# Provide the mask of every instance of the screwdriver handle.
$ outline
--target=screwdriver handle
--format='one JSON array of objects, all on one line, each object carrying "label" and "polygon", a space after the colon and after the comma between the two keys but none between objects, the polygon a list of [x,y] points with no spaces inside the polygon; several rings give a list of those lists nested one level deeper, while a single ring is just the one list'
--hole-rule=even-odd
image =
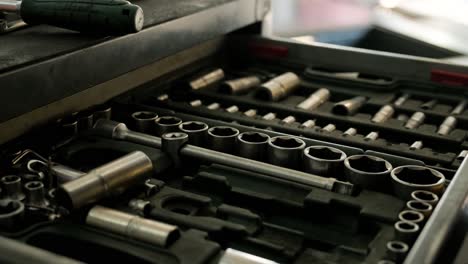
[{"label": "screwdriver handle", "polygon": [[20,14],[24,22],[31,25],[38,24],[46,24],[82,32],[102,32],[108,34],[124,34],[137,32],[142,29],[144,20],[143,10],[138,6],[123,0],[22,0],[20,8]]}]

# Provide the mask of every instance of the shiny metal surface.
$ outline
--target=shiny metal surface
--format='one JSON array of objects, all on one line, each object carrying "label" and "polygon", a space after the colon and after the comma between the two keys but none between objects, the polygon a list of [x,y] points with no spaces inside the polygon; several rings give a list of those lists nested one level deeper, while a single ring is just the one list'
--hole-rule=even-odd
[{"label": "shiny metal surface", "polygon": [[439,200],[439,198],[435,193],[425,190],[416,190],[411,193],[411,199],[414,200],[425,202],[435,207]]},{"label": "shiny metal surface", "polygon": [[234,105],[231,106],[225,109],[226,112],[231,113],[235,113],[239,111],[239,110],[238,106]]},{"label": "shiny metal surface", "polygon": [[179,125],[179,130],[189,135],[189,144],[200,146],[204,145],[206,142],[207,132],[209,128],[207,124],[202,122],[194,121],[187,121]]},{"label": "shiny metal surface", "polygon": [[0,1],[0,11],[2,11],[12,13],[19,13],[21,8],[21,2],[19,1],[9,1],[4,0]]},{"label": "shiny metal surface", "polygon": [[364,105],[367,100],[367,98],[363,96],[358,96],[353,98],[345,100],[335,103],[332,109],[332,112],[337,115],[353,115]]},{"label": "shiny metal surface", "polygon": [[378,139],[379,135],[379,133],[375,131],[371,132],[364,137],[364,140],[367,141],[374,141]]},{"label": "shiny metal surface", "polygon": [[386,105],[382,107],[381,107],[379,111],[372,117],[371,121],[375,123],[383,123],[385,122],[392,117],[395,112],[395,109],[390,105]]},{"label": "shiny metal surface", "polygon": [[403,221],[399,221],[394,224],[395,238],[396,239],[400,241],[404,242],[408,245],[412,245],[412,244],[416,239],[420,231],[420,229],[419,225],[413,222]]},{"label": "shiny metal surface", "polygon": [[348,128],[343,134],[343,136],[353,136],[357,134],[357,130],[354,128]]},{"label": "shiny metal surface", "polygon": [[207,146],[211,149],[217,151],[229,153],[234,153],[236,150],[236,138],[240,133],[238,129],[232,127],[224,126],[211,127],[213,128],[208,129],[207,136]]},{"label": "shiny metal surface", "polygon": [[262,117],[262,119],[266,120],[270,120],[269,121],[274,119],[276,118],[276,114],[271,112],[270,112],[266,114]]},{"label": "shiny metal surface", "polygon": [[420,112],[415,112],[409,119],[405,124],[404,127],[408,129],[413,129],[417,128],[424,123],[426,116],[424,113]]},{"label": "shiny metal surface", "polygon": [[263,258],[244,252],[240,251],[230,248],[228,248],[224,253],[220,260],[219,260],[218,264],[276,264],[278,263],[264,258]]},{"label": "shiny metal surface", "polygon": [[172,116],[164,116],[157,118],[155,121],[155,133],[157,136],[161,136],[166,133],[178,131],[180,123],[181,124],[182,124],[182,120],[180,118]]},{"label": "shiny metal surface", "polygon": [[62,184],[67,182],[72,181],[86,174],[86,173],[74,169],[60,164],[52,164],[52,166],[50,166],[50,171],[57,180],[57,184]]},{"label": "shiny metal surface", "polygon": [[316,122],[314,121],[316,120],[308,120],[304,122],[299,126],[302,128],[311,128],[315,127]]},{"label": "shiny metal surface", "polygon": [[397,167],[392,170],[391,175],[392,183],[394,192],[400,199],[407,200],[411,199],[411,192],[418,190],[425,190],[433,192],[440,195],[444,191],[445,185],[445,179],[444,175],[440,172],[434,169],[422,166],[414,165],[407,165],[403,166]]},{"label": "shiny metal surface", "polygon": [[281,120],[281,123],[286,124],[290,124],[296,122],[296,118],[293,116],[289,116],[285,117],[285,118]]},{"label": "shiny metal surface", "polygon": [[442,135],[449,135],[451,131],[453,131],[456,127],[457,123],[457,119],[456,118],[452,116],[447,116],[449,117],[446,117],[442,124],[439,127],[437,131],[437,134]]},{"label": "shiny metal surface", "polygon": [[400,221],[412,222],[418,224],[421,228],[424,223],[425,219],[426,220],[424,215],[420,212],[411,210],[404,210],[399,213],[398,217]]},{"label": "shiny metal surface", "polygon": [[422,149],[423,147],[423,142],[421,141],[416,141],[412,143],[410,147],[411,151],[412,150]]},{"label": "shiny metal surface", "polygon": [[354,184],[366,188],[370,189],[377,190],[381,189],[385,187],[385,183],[388,182],[388,177],[393,167],[388,161],[379,157],[368,155],[354,155],[345,159],[344,163],[345,167],[344,173],[345,179]]},{"label": "shiny metal surface", "polygon": [[11,200],[16,200],[20,201],[24,200],[25,196],[25,195],[22,190],[22,180],[19,176],[13,175],[6,175],[8,176],[4,176],[0,179],[2,186],[3,195],[4,199]]},{"label": "shiny metal surface", "polygon": [[221,69],[216,69],[196,78],[190,81],[189,80],[189,85],[192,90],[197,90],[209,87],[211,85],[216,83],[220,81],[224,78],[225,75],[223,70]]},{"label": "shiny metal surface", "polygon": [[140,111],[132,114],[131,116],[133,120],[135,129],[139,132],[151,134],[155,134],[155,122],[158,117],[157,113],[146,111]]},{"label": "shiny metal surface", "polygon": [[239,134],[237,138],[237,147],[239,156],[246,158],[255,160],[259,161],[263,161],[265,160],[268,144],[270,138],[267,134],[256,132],[244,132]]},{"label": "shiny metal surface", "polygon": [[397,106],[401,106],[410,98],[410,94],[404,94],[402,95],[395,100],[394,105]]},{"label": "shiny metal surface", "polygon": [[459,104],[455,106],[451,112],[452,115],[457,115],[462,114],[465,110],[468,103],[468,101],[466,100],[461,100]]},{"label": "shiny metal surface", "polygon": [[93,122],[95,122],[100,119],[110,120],[112,116],[112,109],[110,106],[103,104],[105,105],[100,105],[94,109],[93,116]]},{"label": "shiny metal surface", "polygon": [[278,101],[285,98],[295,90],[299,86],[300,82],[299,77],[295,74],[291,72],[287,72],[278,76],[263,84],[258,92],[258,96],[264,100],[273,101]]},{"label": "shiny metal surface", "polygon": [[386,244],[387,254],[388,258],[397,263],[401,263],[405,258],[409,250],[409,246],[405,243],[401,241],[399,241],[393,240],[395,241],[390,241]]},{"label": "shiny metal surface", "polygon": [[18,226],[18,224],[21,224],[24,218],[25,208],[24,204],[21,202],[17,200],[4,200],[0,201],[0,227],[9,230]]},{"label": "shiny metal surface", "polygon": [[202,101],[197,99],[198,100],[194,100],[188,103],[193,107],[198,107],[202,105],[203,104]]},{"label": "shiny metal surface", "polygon": [[305,148],[303,152],[303,167],[305,172],[308,172],[322,176],[337,178],[341,177],[343,169],[343,163],[347,156],[344,152],[336,148],[325,146],[310,146]]},{"label": "shiny metal surface", "polygon": [[305,110],[309,110],[309,111],[313,110],[317,108],[329,99],[330,95],[330,91],[328,89],[324,88],[320,88],[309,96],[309,97],[297,105],[296,107]]},{"label": "shiny metal surface", "polygon": [[255,117],[257,114],[257,110],[255,109],[250,109],[244,112],[245,117],[246,116],[251,117]]},{"label": "shiny metal surface", "polygon": [[422,213],[425,217],[428,220],[432,213],[434,207],[428,203],[416,200],[411,200],[406,203],[406,207],[410,210],[416,211]]},{"label": "shiny metal surface", "polygon": [[244,77],[236,79],[226,81],[220,86],[219,91],[223,93],[232,94],[234,95],[246,93],[260,85],[261,81],[259,77],[257,76],[246,76],[248,77]]},{"label": "shiny metal surface", "polygon": [[101,206],[94,206],[89,212],[86,218],[86,223],[91,226],[121,235],[129,239],[133,239],[149,243],[153,245],[164,247],[178,239],[179,233],[177,226],[167,224],[157,221],[145,219],[138,216],[129,214],[119,211]]},{"label": "shiny metal surface", "polygon": [[302,153],[306,145],[304,141],[297,137],[287,136],[279,136],[271,138],[268,142],[267,161],[272,164],[283,167],[294,168],[299,168],[301,159],[302,157]]},{"label": "shiny metal surface", "polygon": [[324,132],[330,133],[336,130],[336,126],[333,124],[327,124],[326,126],[321,129]]},{"label": "shiny metal surface", "polygon": [[220,108],[220,104],[215,102],[207,106],[207,109],[212,110],[216,110]]},{"label": "shiny metal surface", "polygon": [[48,201],[45,198],[45,192],[44,185],[42,182],[38,181],[32,181],[25,184],[24,187],[25,192],[26,196],[26,201],[25,199],[26,204],[39,207],[44,207],[48,205]]}]

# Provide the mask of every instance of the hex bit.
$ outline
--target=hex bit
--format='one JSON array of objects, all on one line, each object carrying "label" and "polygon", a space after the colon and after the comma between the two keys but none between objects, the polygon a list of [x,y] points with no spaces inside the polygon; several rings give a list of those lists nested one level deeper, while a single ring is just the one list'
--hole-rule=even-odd
[{"label": "hex bit", "polygon": [[371,121],[375,123],[383,123],[387,121],[387,120],[391,118],[395,111],[393,107],[390,105],[384,105],[386,106],[381,107],[379,111],[372,117]]},{"label": "hex bit", "polygon": [[329,124],[327,125],[321,129],[323,130],[321,131],[325,132],[330,133],[336,130],[336,126],[333,124]]},{"label": "hex bit", "polygon": [[367,141],[374,141],[378,139],[379,135],[379,133],[375,131],[371,132],[365,136],[364,140]]},{"label": "hex bit", "polygon": [[281,121],[282,124],[290,124],[296,122],[296,118],[293,116],[288,116],[283,119]]},{"label": "hex bit", "polygon": [[363,96],[356,96],[356,97],[346,100],[341,101],[335,104],[332,109],[332,112],[337,115],[353,115],[364,105],[367,100],[367,98]]},{"label": "hex bit", "polygon": [[445,119],[439,127],[437,131],[437,134],[445,136],[451,134],[449,133],[455,129],[457,124],[457,120],[456,118],[452,116],[449,116],[445,118]]},{"label": "hex bit", "polygon": [[415,129],[419,127],[420,125],[424,123],[425,117],[426,117],[424,113],[420,112],[415,112],[405,124],[404,127],[408,129]]},{"label": "hex bit", "polygon": [[212,103],[206,107],[207,109],[212,110],[216,110],[220,108],[221,107],[219,103],[213,102],[215,103]]},{"label": "hex bit", "polygon": [[314,127],[316,123],[315,120],[308,120],[304,122],[300,125],[300,128],[310,128]]},{"label": "hex bit", "polygon": [[353,136],[357,134],[357,130],[356,129],[351,127],[352,128],[348,128],[343,134],[343,136]]},{"label": "hex bit", "polygon": [[467,105],[468,101],[466,100],[462,100],[451,112],[452,115],[459,115],[463,113]]},{"label": "hex bit", "polygon": [[262,117],[262,119],[270,121],[276,118],[276,114],[271,112],[270,112],[266,114]]},{"label": "hex bit", "polygon": [[[353,184],[346,182],[339,181],[333,178],[326,178],[315,175],[273,165],[240,157],[187,144],[179,148],[176,154],[185,157],[189,157],[200,160],[255,172],[278,178],[303,184],[310,186],[344,194],[351,195],[353,191]],[[161,149],[162,145],[162,139],[158,137],[132,131],[128,129],[124,123],[120,123],[113,121],[103,120],[98,122],[93,130],[96,134],[113,139],[122,140],[144,145]]]},{"label": "hex bit", "polygon": [[325,88],[321,88],[316,91],[316,92],[312,93],[309,97],[300,103],[296,106],[297,108],[305,110],[310,110],[308,111],[314,110],[317,108],[329,99],[330,95],[330,91]]},{"label": "hex bit", "polygon": [[421,141],[415,141],[410,147],[411,151],[412,150],[422,149],[423,147],[423,142]]},{"label": "hex bit", "polygon": [[239,108],[235,105],[233,105],[225,109],[226,112],[231,113],[235,113],[239,111]]},{"label": "hex bit", "polygon": [[201,100],[192,100],[194,101],[190,101],[189,104],[193,107],[198,107],[202,105],[203,104]]}]

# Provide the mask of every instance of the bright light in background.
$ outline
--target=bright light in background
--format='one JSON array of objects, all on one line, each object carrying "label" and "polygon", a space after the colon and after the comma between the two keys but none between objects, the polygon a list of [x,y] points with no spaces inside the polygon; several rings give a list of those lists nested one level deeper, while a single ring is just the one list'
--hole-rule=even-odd
[{"label": "bright light in background", "polygon": [[380,7],[381,6],[385,8],[389,8],[389,9],[397,7],[400,4],[401,0],[379,0]]}]

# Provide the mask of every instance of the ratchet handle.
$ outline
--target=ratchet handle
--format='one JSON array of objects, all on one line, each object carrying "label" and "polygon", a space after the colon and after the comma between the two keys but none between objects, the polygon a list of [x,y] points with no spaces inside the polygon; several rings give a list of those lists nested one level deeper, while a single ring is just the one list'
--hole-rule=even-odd
[{"label": "ratchet handle", "polygon": [[30,25],[39,24],[46,24],[82,32],[99,32],[109,34],[124,34],[137,32],[142,29],[144,20],[143,11],[140,7],[123,0],[23,0],[21,4],[20,13],[23,21]]}]

